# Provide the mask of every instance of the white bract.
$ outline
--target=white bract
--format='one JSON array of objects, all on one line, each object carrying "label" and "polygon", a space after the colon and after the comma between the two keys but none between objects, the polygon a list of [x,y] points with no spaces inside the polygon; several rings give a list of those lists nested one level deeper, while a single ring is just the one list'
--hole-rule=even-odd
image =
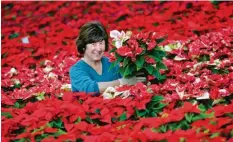
[{"label": "white bract", "polygon": [[15,84],[20,84],[20,80],[18,79],[14,79],[16,78],[12,79],[12,80],[14,83]]},{"label": "white bract", "polygon": [[46,67],[42,70],[46,73],[48,73],[53,70],[53,68],[49,66]]},{"label": "white bract", "polygon": [[17,70],[14,68],[10,68],[12,69],[8,72],[10,75],[11,76],[18,74]]},{"label": "white bract", "polygon": [[49,72],[48,77],[49,78],[53,79],[57,78],[57,75],[52,72]]},{"label": "white bract", "polygon": [[198,100],[209,99],[210,97],[208,96],[210,96],[209,92],[205,92],[202,96],[195,98]]},{"label": "white bract", "polygon": [[29,36],[25,37],[21,39],[22,41],[22,43],[27,44],[29,44]]},{"label": "white bract", "polygon": [[172,50],[172,49],[169,45],[165,45],[164,47],[164,51],[169,52],[173,51]]},{"label": "white bract", "polygon": [[70,90],[71,88],[71,84],[64,84],[61,86],[61,90]]},{"label": "white bract", "polygon": [[114,87],[111,86],[107,88],[102,95],[104,99],[113,99],[114,97],[114,95],[116,91]]},{"label": "white bract", "polygon": [[131,31],[127,31],[126,33],[123,31],[120,32],[116,30],[112,30],[111,32],[110,30],[110,37],[113,38],[114,45],[117,49],[118,48],[122,47],[124,41],[128,40],[130,37],[132,33]]},{"label": "white bract", "polygon": [[178,55],[176,56],[175,56],[174,60],[178,61],[185,60],[187,59],[185,57],[181,57]]},{"label": "white bract", "polygon": [[119,96],[123,99],[128,98],[126,97],[130,96],[129,90],[124,91],[120,91],[120,92],[116,90],[117,89],[111,86],[107,88],[102,95],[103,97],[103,99],[113,99],[117,97],[118,96]]}]

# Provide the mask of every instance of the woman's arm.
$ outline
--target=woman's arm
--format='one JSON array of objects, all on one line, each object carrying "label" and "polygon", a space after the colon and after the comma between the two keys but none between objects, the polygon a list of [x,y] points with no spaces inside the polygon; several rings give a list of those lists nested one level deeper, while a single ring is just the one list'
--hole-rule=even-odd
[{"label": "woman's arm", "polygon": [[120,84],[119,80],[113,80],[115,81],[103,82],[98,82],[98,85],[100,93],[103,93],[109,86],[116,87],[114,86],[119,86]]},{"label": "woman's arm", "polygon": [[[119,80],[110,81],[104,82],[99,82],[91,80],[90,76],[84,71],[82,69],[78,68],[71,68],[70,73],[70,75],[71,83],[74,89],[79,91],[80,92],[84,92],[89,93],[94,92],[98,93],[102,93],[110,86],[114,87],[120,85],[120,84]],[[71,91],[75,92],[74,90]]]}]

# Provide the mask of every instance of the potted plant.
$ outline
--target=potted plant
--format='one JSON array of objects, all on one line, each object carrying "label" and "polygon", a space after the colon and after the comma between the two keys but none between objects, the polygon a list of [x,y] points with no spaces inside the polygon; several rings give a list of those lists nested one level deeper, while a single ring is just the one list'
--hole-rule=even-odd
[{"label": "potted plant", "polygon": [[116,30],[114,30],[110,32],[110,36],[112,39],[112,43],[113,47],[110,52],[110,60],[112,63],[110,69],[116,65],[120,65],[119,71],[123,78],[127,78],[125,79],[131,78],[137,76],[143,76],[147,78],[148,80],[148,76],[153,76],[157,79],[159,80],[163,80],[167,77],[165,75],[161,75],[160,70],[167,70],[167,66],[163,63],[163,59],[166,55],[165,51],[161,49],[158,45],[159,44],[164,41],[165,37],[160,37],[154,32],[139,33],[134,35],[132,32],[126,32],[122,31],[120,32]]}]

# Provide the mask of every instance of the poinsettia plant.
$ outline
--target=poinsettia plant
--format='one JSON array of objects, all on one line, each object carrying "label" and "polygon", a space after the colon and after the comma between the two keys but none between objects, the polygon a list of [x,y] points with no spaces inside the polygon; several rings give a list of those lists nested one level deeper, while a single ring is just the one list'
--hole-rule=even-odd
[{"label": "poinsettia plant", "polygon": [[148,32],[135,34],[135,35],[128,31],[128,32],[121,31],[121,32],[114,30],[110,32],[110,37],[113,38],[112,42],[113,46],[112,50],[110,52],[110,60],[112,63],[110,69],[118,64],[120,65],[119,71],[121,75],[125,78],[130,78],[134,76],[141,75],[143,74],[146,78],[148,75],[156,77],[159,80],[165,79],[166,77],[165,75],[161,75],[160,70],[167,70],[167,66],[163,63],[163,59],[166,55],[165,51],[161,50],[161,48],[157,45],[159,44],[165,40],[165,37],[160,37],[155,33],[157,32]]}]

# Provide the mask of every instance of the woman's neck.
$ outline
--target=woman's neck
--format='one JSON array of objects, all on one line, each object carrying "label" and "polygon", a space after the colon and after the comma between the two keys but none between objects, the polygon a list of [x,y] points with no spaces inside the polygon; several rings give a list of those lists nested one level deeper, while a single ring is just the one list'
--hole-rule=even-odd
[{"label": "woman's neck", "polygon": [[102,64],[101,60],[97,61],[93,61],[88,59],[88,58],[83,57],[82,60],[83,60],[94,69],[98,72],[102,66]]}]

